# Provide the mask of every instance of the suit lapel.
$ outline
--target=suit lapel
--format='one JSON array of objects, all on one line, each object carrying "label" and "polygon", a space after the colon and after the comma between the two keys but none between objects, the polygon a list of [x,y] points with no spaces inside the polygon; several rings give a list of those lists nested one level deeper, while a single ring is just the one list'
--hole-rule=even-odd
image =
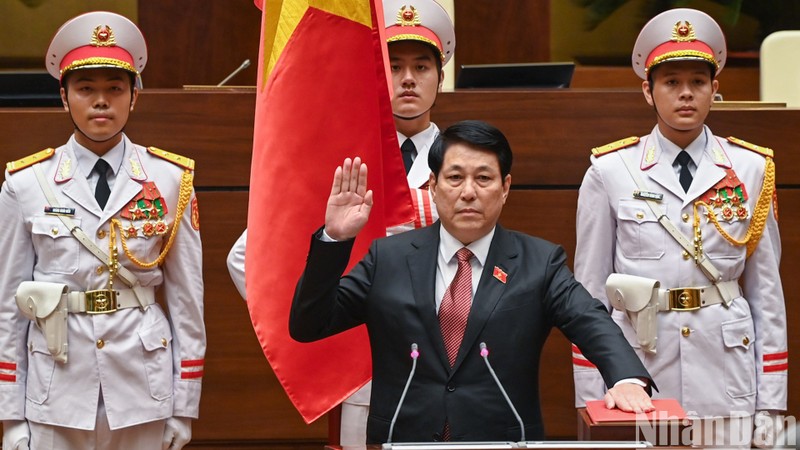
[{"label": "suit lapel", "polygon": [[[514,244],[512,235],[498,224],[490,248],[472,304],[464,336],[459,350],[458,357],[454,366],[453,373],[457,370],[465,358],[476,356],[479,346],[478,339],[487,322],[505,291],[508,282],[513,282],[513,278],[518,269],[518,251]],[[494,276],[495,266],[505,273],[506,283]]]},{"label": "suit lapel", "polygon": [[434,346],[434,350],[445,369],[449,370],[449,363],[440,328],[435,302],[435,278],[437,271],[437,262],[439,247],[439,229],[440,225],[438,221],[433,225],[424,229],[426,232],[421,234],[412,244],[416,249],[407,256],[408,269],[410,274],[414,300],[416,304],[423,327],[429,335],[429,340]]}]

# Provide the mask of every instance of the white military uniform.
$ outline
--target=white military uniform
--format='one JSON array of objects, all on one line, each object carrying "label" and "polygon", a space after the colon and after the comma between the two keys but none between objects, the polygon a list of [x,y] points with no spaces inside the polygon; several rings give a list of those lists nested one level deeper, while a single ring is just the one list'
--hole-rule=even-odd
[{"label": "white military uniform", "polygon": [[[74,138],[38,163],[49,186],[63,210],[105,253],[109,251],[110,221],[118,218],[128,233],[127,244],[133,255],[145,263],[156,259],[174,227],[181,225],[163,264],[146,270],[133,264],[123,252],[119,231],[116,235],[120,264],[136,275],[146,296],[152,298],[157,288],[169,311],[169,320],[158,303],[145,308],[134,307],[103,314],[70,313],[68,319],[68,362],[56,362],[49,352],[43,334],[35,324],[21,316],[13,297],[21,282],[31,280],[66,284],[71,292],[107,288],[109,268],[83,246],[57,216],[44,213],[48,203],[31,166],[6,174],[0,197],[0,230],[0,245],[7,256],[0,270],[0,289],[6,300],[0,303],[0,420],[22,420],[82,430],[94,430],[100,400],[104,405],[109,426],[112,430],[176,416],[198,418],[206,339],[203,318],[202,255],[196,199],[189,184],[188,204],[180,217],[175,217],[182,176],[187,169],[133,143],[123,135],[122,141],[105,155],[115,174],[110,198],[102,211],[87,180],[97,155],[77,144]],[[120,215],[137,209],[136,198],[156,211],[141,211],[128,220]],[[128,289],[118,277],[112,286],[117,290]],[[181,157],[184,164],[193,166],[193,161]]]},{"label": "white military uniform", "polygon": [[[691,417],[703,418],[692,423],[692,445],[718,445],[750,447],[753,425],[750,421],[757,410],[773,411],[786,409],[788,356],[784,300],[779,271],[781,248],[778,228],[772,151],[732,138],[719,138],[703,125],[694,141],[683,149],[663,137],[658,124],[650,135],[625,139],[596,149],[580,189],[577,216],[576,278],[596,297],[609,306],[606,282],[611,273],[660,281],[660,289],[674,290],[655,302],[650,285],[644,294],[630,290],[632,282],[613,285],[613,304],[629,311],[613,310],[612,315],[654,379],[658,392],[653,396],[676,398]],[[642,28],[632,51],[632,69],[642,79],[652,81],[650,70],[674,60],[708,63],[712,77],[723,69],[727,56],[724,34],[714,19],[699,10],[676,8],[657,15]],[[572,346],[577,407],[589,400],[602,398],[604,392],[601,377],[577,347]],[[688,153],[692,162],[682,167],[674,166],[678,154]],[[640,330],[635,330],[630,317],[648,300],[650,308],[634,314]],[[677,231],[668,233],[669,224],[657,221],[663,214]],[[690,183],[685,191],[679,177]],[[756,435],[769,434],[764,427]]]},{"label": "white military uniform", "polygon": [[[713,135],[707,127],[687,149],[698,164],[690,189],[685,193],[671,164],[680,149],[662,136],[656,128],[650,135],[615,145],[603,155],[593,157],[580,189],[577,218],[576,278],[597,298],[609,306],[605,288],[607,276],[616,272],[660,280],[662,288],[703,287],[711,284],[695,262],[667,232],[644,201],[634,198],[633,192],[638,189],[621,158],[629,160],[649,192],[664,194],[660,207],[682,233],[690,239],[693,235],[693,207],[698,199],[721,198],[714,210],[723,229],[736,239],[742,239],[750,226],[765,179],[765,157],[746,143],[739,145]],[[686,410],[704,416],[752,415],[756,410],[784,410],[787,403],[787,340],[784,301],[779,272],[781,246],[773,199],[768,198],[769,208],[763,233],[751,255],[746,258],[746,247],[729,243],[706,217],[706,209],[700,206],[702,248],[722,275],[722,281],[738,281],[742,290],[729,307],[717,304],[690,311],[664,311],[657,314],[657,345],[655,353],[644,352],[637,342],[636,334],[624,313],[614,310],[612,316],[637,352],[659,388],[654,397],[675,397]],[[583,406],[585,401],[604,397],[604,385],[599,373],[573,345],[576,406]],[[727,221],[722,210],[731,206],[734,217]],[[736,201],[741,201],[742,215],[737,217]]]}]

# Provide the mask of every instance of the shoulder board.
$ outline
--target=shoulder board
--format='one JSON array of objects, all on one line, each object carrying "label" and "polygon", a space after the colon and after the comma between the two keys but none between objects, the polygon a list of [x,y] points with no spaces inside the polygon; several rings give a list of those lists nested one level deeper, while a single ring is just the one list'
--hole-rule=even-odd
[{"label": "shoulder board", "polygon": [[592,154],[597,157],[616,151],[620,149],[625,148],[637,144],[640,140],[638,136],[632,136],[598,147],[592,148]]},{"label": "shoulder board", "polygon": [[186,169],[190,170],[194,170],[195,165],[195,161],[193,159],[189,158],[176,154],[154,147],[148,147],[147,149],[149,153],[171,162]]},{"label": "shoulder board", "polygon": [[12,162],[7,162],[6,169],[10,174],[20,170],[47,159],[51,157],[55,154],[55,150],[52,148],[47,148],[36,153]]},{"label": "shoulder board", "polygon": [[737,145],[760,154],[766,157],[774,158],[774,153],[772,149],[765,147],[759,146],[737,138],[731,136],[726,139],[730,142]]}]

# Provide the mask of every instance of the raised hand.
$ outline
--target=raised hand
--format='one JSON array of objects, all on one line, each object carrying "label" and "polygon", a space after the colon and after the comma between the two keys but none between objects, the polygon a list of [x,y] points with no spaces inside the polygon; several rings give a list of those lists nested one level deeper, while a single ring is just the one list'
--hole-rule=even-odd
[{"label": "raised hand", "polygon": [[362,163],[360,157],[355,157],[352,161],[349,157],[344,160],[343,165],[336,168],[332,188],[327,204],[325,219],[325,231],[328,236],[336,240],[341,241],[354,238],[366,224],[373,204],[373,194],[371,190],[367,190],[367,165]]}]

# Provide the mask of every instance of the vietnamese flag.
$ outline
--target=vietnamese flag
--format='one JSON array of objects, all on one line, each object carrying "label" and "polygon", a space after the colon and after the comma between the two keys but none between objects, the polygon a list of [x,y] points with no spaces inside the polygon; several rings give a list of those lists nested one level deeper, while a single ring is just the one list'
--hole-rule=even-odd
[{"label": "vietnamese flag", "polygon": [[370,169],[368,182],[375,195],[369,222],[356,240],[350,266],[362,258],[374,238],[385,236],[388,227],[413,221],[413,212],[392,115],[386,71],[386,48],[380,0],[265,0],[263,6],[249,205],[246,268],[247,302],[254,329],[267,358],[287,394],[306,422],[313,422],[365,384],[372,377],[368,337],[364,326],[312,344],[296,343],[288,334],[288,316],[295,286],[303,270],[312,233],[323,225],[325,209],[335,169],[347,157],[361,156]]}]

